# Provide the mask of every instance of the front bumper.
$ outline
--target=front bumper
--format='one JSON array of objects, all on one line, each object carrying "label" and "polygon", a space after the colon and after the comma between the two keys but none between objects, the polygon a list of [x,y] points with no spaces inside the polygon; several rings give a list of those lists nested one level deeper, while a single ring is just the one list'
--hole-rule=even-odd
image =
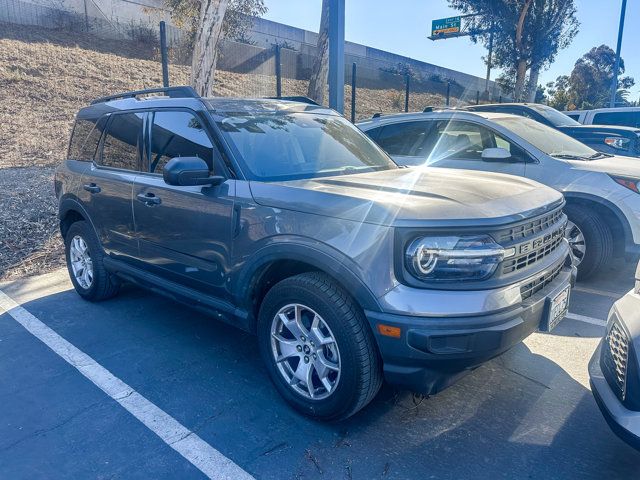
[{"label": "front bumper", "polygon": [[[383,359],[385,379],[391,384],[424,394],[434,394],[446,388],[472,369],[513,347],[539,328],[551,299],[575,282],[576,268],[566,266],[551,283],[528,299],[499,309],[488,310],[493,313],[471,315],[429,316],[403,315],[395,313],[365,312],[376,338]],[[381,335],[378,329],[379,324],[400,328],[400,339]],[[451,310],[455,311],[457,305],[450,305]],[[476,312],[488,311],[484,308]],[[439,309],[447,308],[441,305]]]},{"label": "front bumper", "polygon": [[589,364],[590,383],[592,392],[598,406],[608,424],[614,433],[624,441],[638,450],[640,450],[640,412],[630,410],[625,407],[616,396],[604,377],[600,364],[600,359],[602,342],[594,353]]}]

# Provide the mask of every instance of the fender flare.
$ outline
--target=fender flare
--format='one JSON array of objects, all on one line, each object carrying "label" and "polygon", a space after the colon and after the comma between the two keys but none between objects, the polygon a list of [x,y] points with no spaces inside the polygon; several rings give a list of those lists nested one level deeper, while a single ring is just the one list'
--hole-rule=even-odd
[{"label": "fender flare", "polygon": [[71,211],[74,211],[81,215],[85,221],[86,221],[90,224],[96,235],[96,238],[99,238],[96,231],[95,227],[91,218],[82,204],[76,197],[71,195],[67,195],[62,197],[59,202],[58,212],[58,216],[61,230],[62,226],[62,221],[67,214]]},{"label": "fender flare", "polygon": [[251,298],[259,277],[261,270],[276,261],[287,260],[303,262],[331,276],[343,286],[354,298],[363,310],[382,311],[377,298],[357,273],[358,268],[356,263],[347,256],[332,247],[314,240],[296,237],[288,237],[260,248],[247,260],[245,265],[237,275],[235,283],[238,287],[237,299],[240,304],[249,307],[252,303]]},{"label": "fender flare", "polygon": [[612,202],[603,198],[590,194],[579,192],[563,192],[567,203],[572,199],[588,201],[599,205],[613,212],[622,226],[625,242],[625,246],[629,247],[634,245],[633,234],[629,222],[623,212]]}]

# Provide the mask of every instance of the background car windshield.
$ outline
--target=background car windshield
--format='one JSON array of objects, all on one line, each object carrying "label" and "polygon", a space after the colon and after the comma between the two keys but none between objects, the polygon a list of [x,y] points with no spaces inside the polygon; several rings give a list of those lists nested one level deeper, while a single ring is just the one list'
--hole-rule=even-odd
[{"label": "background car windshield", "polygon": [[384,152],[353,125],[342,117],[307,113],[275,112],[266,114],[242,114],[215,119],[223,134],[232,145],[244,171],[252,179],[265,181],[284,180],[350,174],[399,168]]},{"label": "background car windshield", "polygon": [[553,125],[557,127],[568,126],[580,126],[581,124],[572,118],[557,110],[553,108],[545,106],[539,105],[531,105],[530,107],[544,117]]},{"label": "background car windshield", "polygon": [[533,120],[522,118],[504,117],[492,119],[494,122],[508,129],[548,155],[563,157],[574,157],[586,159],[597,154],[597,152],[584,144],[554,129]]}]

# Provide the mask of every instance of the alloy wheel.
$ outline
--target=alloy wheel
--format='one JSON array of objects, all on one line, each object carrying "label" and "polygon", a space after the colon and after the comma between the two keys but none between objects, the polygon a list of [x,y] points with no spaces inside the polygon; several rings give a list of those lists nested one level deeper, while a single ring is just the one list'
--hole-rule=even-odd
[{"label": "alloy wheel", "polygon": [[574,265],[577,266],[583,261],[586,251],[586,241],[583,233],[575,223],[568,221],[566,228],[566,236],[568,240]]},{"label": "alloy wheel", "polygon": [[89,289],[93,282],[93,276],[94,276],[92,260],[90,254],[87,243],[85,241],[80,235],[75,235],[71,241],[69,252],[71,267],[76,282],[84,289]]},{"label": "alloy wheel", "polygon": [[309,307],[299,304],[290,304],[281,308],[272,320],[271,331],[271,350],[279,372],[292,389],[307,399],[320,400],[327,398],[335,391],[340,379],[340,371],[341,367],[339,349],[333,333],[322,317]]}]

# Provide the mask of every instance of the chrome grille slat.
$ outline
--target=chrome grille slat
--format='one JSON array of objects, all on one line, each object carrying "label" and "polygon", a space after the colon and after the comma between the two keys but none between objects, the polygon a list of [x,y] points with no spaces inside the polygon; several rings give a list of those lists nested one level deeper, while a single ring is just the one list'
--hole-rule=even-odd
[{"label": "chrome grille slat", "polygon": [[624,331],[617,321],[614,321],[610,329],[605,338],[603,359],[605,374],[609,376],[609,380],[613,382],[618,389],[617,394],[623,402],[625,400],[626,392],[626,385],[629,349],[629,339]]},{"label": "chrome grille slat", "polygon": [[[527,267],[535,263],[550,254],[558,248],[564,238],[564,225],[550,234],[550,239],[537,248],[529,252],[517,256],[511,259],[505,260],[502,267],[503,273],[507,274]],[[514,247],[517,249],[523,244],[519,244]]]}]

